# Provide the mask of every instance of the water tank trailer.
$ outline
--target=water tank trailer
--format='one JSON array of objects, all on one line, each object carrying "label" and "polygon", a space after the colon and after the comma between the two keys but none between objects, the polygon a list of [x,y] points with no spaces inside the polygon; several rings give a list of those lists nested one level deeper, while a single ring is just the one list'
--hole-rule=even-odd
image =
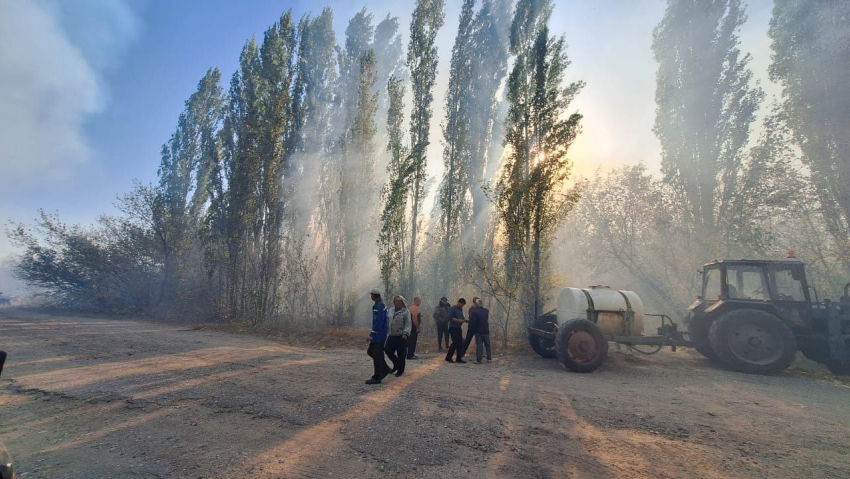
[{"label": "water tank trailer", "polygon": [[[546,358],[557,358],[570,370],[576,372],[592,372],[606,360],[609,341],[625,345],[643,354],[653,354],[665,346],[675,347],[692,345],[678,329],[677,325],[666,315],[646,313],[640,297],[632,291],[616,290],[606,286],[593,286],[589,288],[565,287],[557,296],[557,310],[537,317],[528,331],[530,343],[535,352]],[[656,335],[645,335],[644,324],[646,317],[660,317],[661,323]],[[638,349],[638,345],[653,348],[648,350]]]}]

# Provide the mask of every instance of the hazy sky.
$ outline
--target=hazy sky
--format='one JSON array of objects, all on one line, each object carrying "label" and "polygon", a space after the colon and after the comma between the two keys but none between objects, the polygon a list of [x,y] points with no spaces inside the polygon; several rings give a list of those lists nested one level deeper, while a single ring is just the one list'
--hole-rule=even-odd
[{"label": "hazy sky", "polygon": [[[155,182],[161,144],[169,138],[184,103],[208,68],[217,65],[222,71],[226,87],[244,42],[252,36],[261,37],[263,31],[290,7],[298,17],[311,10],[318,14],[324,4],[334,8],[338,42],[342,41],[347,20],[364,5],[375,13],[376,23],[388,13],[399,17],[405,42],[414,0],[352,2],[348,1],[230,0],[179,1],[153,0],[0,0],[0,219],[30,222],[39,208],[58,213],[68,222],[90,222],[101,213],[114,213],[114,197],[131,189],[133,181]],[[554,33],[566,35],[572,62],[568,79],[588,82],[573,106],[585,115],[584,128],[571,154],[579,174],[590,175],[596,169],[643,162],[657,170],[660,148],[653,134],[655,63],[650,50],[653,28],[663,16],[663,0],[557,0],[551,26]],[[429,159],[429,172],[439,176],[442,166],[439,127],[451,48],[456,32],[460,1],[447,0],[446,23],[439,35],[440,63]],[[755,75],[770,94],[778,90],[766,80],[770,54],[767,32],[772,0],[750,0],[748,8],[749,19],[742,32],[742,50],[752,53]],[[3,233],[0,243],[0,258],[12,250]]]}]

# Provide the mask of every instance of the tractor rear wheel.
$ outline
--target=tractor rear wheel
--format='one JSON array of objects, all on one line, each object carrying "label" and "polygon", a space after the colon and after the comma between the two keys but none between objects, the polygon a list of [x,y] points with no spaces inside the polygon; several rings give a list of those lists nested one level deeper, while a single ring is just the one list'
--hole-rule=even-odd
[{"label": "tractor rear wheel", "polygon": [[831,360],[826,363],[829,370],[832,374],[839,376],[850,376],[850,360]]},{"label": "tractor rear wheel", "polygon": [[555,348],[558,358],[570,371],[584,373],[592,372],[602,364],[607,356],[608,348],[608,342],[598,326],[594,323],[585,319],[574,319],[562,324],[558,330],[555,341]]},{"label": "tractor rear wheel", "polygon": [[778,317],[763,311],[751,309],[741,309],[728,312],[712,324],[709,331],[710,343],[719,360],[731,369],[749,374],[775,374],[784,370],[793,362],[797,349],[796,340],[791,330]]},{"label": "tractor rear wheel", "polygon": [[[555,340],[534,335],[529,333],[529,341],[533,350],[542,357],[549,359],[557,357],[555,349]],[[553,314],[548,314],[537,317],[532,324],[532,328],[550,332],[557,332],[557,317]]]},{"label": "tractor rear wheel", "polygon": [[698,319],[693,318],[688,325],[688,330],[691,341],[694,343],[694,348],[705,357],[712,360],[718,360],[717,355],[711,347],[709,339],[709,331],[712,324],[710,320],[702,318]]}]

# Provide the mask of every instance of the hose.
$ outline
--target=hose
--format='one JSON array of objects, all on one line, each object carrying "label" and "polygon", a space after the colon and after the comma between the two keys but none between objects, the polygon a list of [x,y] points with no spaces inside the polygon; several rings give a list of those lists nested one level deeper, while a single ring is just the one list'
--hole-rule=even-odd
[{"label": "hose", "polygon": [[658,345],[654,351],[648,352],[649,351],[644,351],[635,346],[628,346],[628,349],[631,350],[635,351],[641,354],[648,355],[652,355],[657,353],[661,350],[663,346],[662,345]]}]

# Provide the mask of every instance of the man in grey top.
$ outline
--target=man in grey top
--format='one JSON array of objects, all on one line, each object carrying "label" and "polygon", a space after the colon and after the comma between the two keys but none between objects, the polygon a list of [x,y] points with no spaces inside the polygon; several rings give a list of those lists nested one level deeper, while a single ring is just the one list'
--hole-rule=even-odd
[{"label": "man in grey top", "polygon": [[407,352],[407,341],[412,329],[412,324],[411,315],[406,303],[405,298],[399,295],[394,298],[392,307],[388,309],[389,326],[388,335],[384,350],[391,361],[393,365],[391,372],[395,372],[397,377],[403,375],[405,368],[405,363]]}]

